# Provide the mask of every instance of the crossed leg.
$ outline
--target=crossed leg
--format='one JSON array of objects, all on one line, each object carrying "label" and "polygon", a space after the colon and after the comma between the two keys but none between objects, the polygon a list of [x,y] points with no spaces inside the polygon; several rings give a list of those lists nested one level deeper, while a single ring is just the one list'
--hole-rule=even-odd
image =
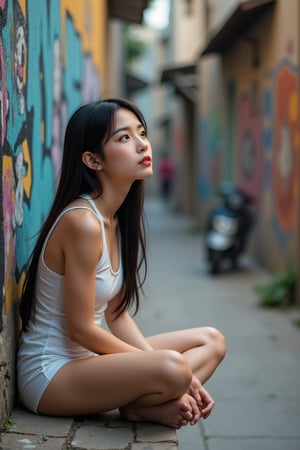
[{"label": "crossed leg", "polygon": [[[224,336],[216,329],[211,327],[202,327],[160,334],[146,338],[152,347],[157,350],[168,349],[175,350],[184,356],[193,374],[201,384],[207,381],[225,356],[226,348]],[[214,404],[214,402],[206,390],[202,387],[200,392],[201,396],[199,397],[198,387],[196,387],[198,397],[200,401],[201,416],[204,418],[208,417]],[[135,401],[121,409],[122,414],[130,420],[139,420],[139,408]],[[193,411],[194,415],[190,423],[195,424],[200,417],[198,406]],[[187,424],[183,420],[182,425]]]},{"label": "crossed leg", "polygon": [[135,405],[129,420],[151,421],[178,428],[187,423],[194,415],[192,402],[187,401],[182,398],[190,385],[192,374],[187,362],[178,352],[167,350],[158,350],[156,351],[143,351],[106,355],[71,362],[62,367],[50,382],[39,403],[38,412],[43,414],[61,416],[71,416],[98,413],[124,407],[130,404]]},{"label": "crossed leg", "polygon": [[98,413],[119,408],[125,417],[131,420],[158,422],[176,428],[186,425],[192,418],[197,418],[198,410],[195,400],[187,394],[194,374],[202,384],[209,378],[225,354],[225,345],[223,335],[213,328],[198,328],[153,336],[148,339],[154,350],[105,355],[71,362],[62,367],[48,385],[39,403],[38,412],[44,414],[62,416],[68,416]]},{"label": "crossed leg", "polygon": [[152,336],[147,339],[153,349],[168,349],[175,350],[180,353],[186,358],[193,373],[199,380],[203,384],[207,381],[225,356],[226,346],[224,337],[220,331],[212,327],[200,327],[170,332]]}]

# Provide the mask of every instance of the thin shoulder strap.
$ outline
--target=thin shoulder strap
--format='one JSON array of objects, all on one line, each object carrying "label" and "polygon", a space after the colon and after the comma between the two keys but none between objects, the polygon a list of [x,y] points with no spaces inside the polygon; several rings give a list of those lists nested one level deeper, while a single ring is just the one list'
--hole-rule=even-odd
[{"label": "thin shoulder strap", "polygon": [[82,194],[80,197],[87,201],[88,201],[97,217],[98,217],[102,225],[104,225],[104,222],[103,217],[97,207],[94,201],[90,196],[86,194]]}]

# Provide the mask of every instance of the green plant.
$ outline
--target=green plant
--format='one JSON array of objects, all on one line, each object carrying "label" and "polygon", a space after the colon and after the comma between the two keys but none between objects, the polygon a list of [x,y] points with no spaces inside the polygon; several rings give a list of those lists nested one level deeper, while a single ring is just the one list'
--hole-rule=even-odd
[{"label": "green plant", "polygon": [[255,290],[259,297],[259,305],[267,307],[287,307],[293,305],[295,302],[295,296],[297,276],[297,270],[293,267],[288,267],[287,269],[278,273],[274,275],[270,281],[264,285],[255,286]]},{"label": "green plant", "polygon": [[5,432],[9,430],[14,423],[14,421],[13,416],[9,416],[4,423],[2,427],[2,431]]}]

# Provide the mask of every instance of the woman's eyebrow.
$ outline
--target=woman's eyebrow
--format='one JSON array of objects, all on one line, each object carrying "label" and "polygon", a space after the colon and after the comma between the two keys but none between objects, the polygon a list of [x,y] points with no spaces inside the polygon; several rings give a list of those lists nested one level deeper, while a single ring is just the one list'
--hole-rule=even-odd
[{"label": "woman's eyebrow", "polygon": [[[121,127],[112,132],[111,136],[113,136],[121,131],[128,131],[132,129],[134,127],[128,126],[123,126],[125,127]],[[141,123],[139,123],[136,128],[137,129],[144,128],[143,124]]]}]

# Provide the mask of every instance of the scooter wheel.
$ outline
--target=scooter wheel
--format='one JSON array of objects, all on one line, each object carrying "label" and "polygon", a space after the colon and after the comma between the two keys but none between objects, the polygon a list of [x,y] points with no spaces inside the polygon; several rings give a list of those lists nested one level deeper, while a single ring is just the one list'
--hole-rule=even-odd
[{"label": "scooter wheel", "polygon": [[211,275],[215,275],[219,273],[219,265],[216,263],[211,263],[210,268],[210,273]]},{"label": "scooter wheel", "polygon": [[238,262],[237,257],[232,257],[231,260],[231,266],[233,270],[236,270],[238,267]]},{"label": "scooter wheel", "polygon": [[220,269],[220,267],[219,262],[220,264],[219,257],[213,252],[210,253],[209,268],[209,272],[211,275],[215,275],[219,273]]}]

